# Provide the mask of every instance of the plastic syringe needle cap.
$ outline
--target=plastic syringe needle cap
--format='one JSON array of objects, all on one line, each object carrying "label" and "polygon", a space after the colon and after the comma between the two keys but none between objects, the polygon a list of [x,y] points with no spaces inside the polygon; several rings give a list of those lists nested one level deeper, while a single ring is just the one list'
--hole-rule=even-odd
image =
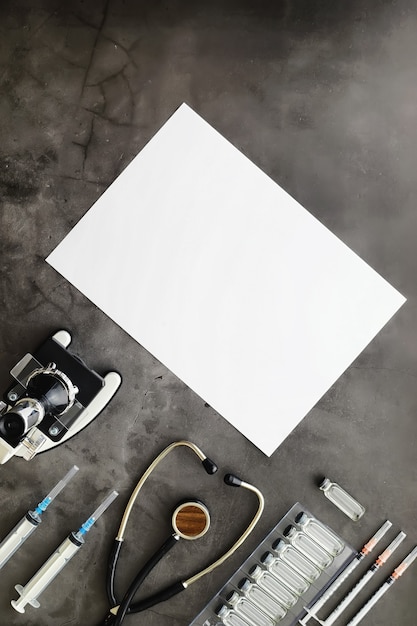
[{"label": "plastic syringe needle cap", "polygon": [[49,505],[64,488],[73,477],[79,470],[78,466],[74,465],[67,473],[55,486],[43,500],[38,505],[35,509],[36,513],[40,514],[46,510]]},{"label": "plastic syringe needle cap", "polygon": [[393,578],[398,579],[404,572],[413,562],[417,557],[417,545],[412,551],[402,562],[394,571],[392,575]]},{"label": "plastic syringe needle cap", "polygon": [[52,500],[57,496],[73,477],[79,470],[79,467],[75,464],[67,473],[64,478],[60,480],[47,496]]},{"label": "plastic syringe needle cap", "polygon": [[367,554],[373,550],[373,549],[386,533],[392,526],[392,521],[387,520],[375,534],[370,539],[364,546],[362,550],[363,554]]},{"label": "plastic syringe needle cap", "polygon": [[385,563],[392,554],[399,546],[406,537],[406,532],[401,531],[378,558],[376,561],[376,565],[380,566]]},{"label": "plastic syringe needle cap", "polygon": [[116,498],[119,495],[117,491],[112,491],[105,499],[101,504],[80,528],[78,532],[82,535],[89,531],[92,526],[99,518]]}]

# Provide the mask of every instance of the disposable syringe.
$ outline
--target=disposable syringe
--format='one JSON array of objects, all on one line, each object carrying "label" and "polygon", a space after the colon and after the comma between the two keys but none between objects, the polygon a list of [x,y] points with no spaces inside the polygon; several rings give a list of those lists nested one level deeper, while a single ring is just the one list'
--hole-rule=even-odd
[{"label": "disposable syringe", "polygon": [[50,504],[78,471],[79,469],[75,464],[65,476],[37,506],[34,510],[29,510],[23,518],[21,519],[0,544],[0,570],[26,540],[36,529],[42,521],[41,516]]},{"label": "disposable syringe", "polygon": [[307,614],[303,618],[299,620],[299,624],[305,626],[311,618],[315,618],[320,610],[354,571],[368,554],[370,554],[389,529],[392,527],[392,523],[388,519],[380,528],[367,542],[362,548],[361,550],[354,558],[341,572],[319,598],[309,607],[304,607]]},{"label": "disposable syringe", "polygon": [[114,500],[118,496],[118,492],[112,491],[96,510],[81,526],[78,531],[71,533],[61,544],[51,556],[25,586],[17,585],[15,587],[20,596],[18,600],[12,600],[11,604],[19,613],[24,613],[26,604],[30,604],[37,609],[40,605],[37,598],[60,572],[74,555],[82,546],[85,543],[84,536]]},{"label": "disposable syringe", "polygon": [[341,614],[351,603],[358,594],[371,579],[378,570],[391,556],[405,538],[406,534],[402,530],[377,559],[374,563],[358,582],[324,621],[319,620],[316,618],[323,626],[331,626]]},{"label": "disposable syringe", "polygon": [[392,586],[417,557],[417,545],[412,551],[393,572],[390,576],[370,599],[360,610],[346,626],[357,626],[360,622],[378,601]]}]

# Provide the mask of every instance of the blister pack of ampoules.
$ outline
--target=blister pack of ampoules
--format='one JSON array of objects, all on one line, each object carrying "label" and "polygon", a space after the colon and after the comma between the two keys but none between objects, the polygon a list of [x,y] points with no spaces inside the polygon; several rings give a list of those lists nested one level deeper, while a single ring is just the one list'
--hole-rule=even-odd
[{"label": "blister pack of ampoules", "polygon": [[314,516],[301,503],[296,503],[278,523],[197,617],[192,622],[190,626],[288,626],[294,626],[305,612],[304,607],[312,603],[332,581],[340,571],[355,555],[356,551],[333,531]]}]

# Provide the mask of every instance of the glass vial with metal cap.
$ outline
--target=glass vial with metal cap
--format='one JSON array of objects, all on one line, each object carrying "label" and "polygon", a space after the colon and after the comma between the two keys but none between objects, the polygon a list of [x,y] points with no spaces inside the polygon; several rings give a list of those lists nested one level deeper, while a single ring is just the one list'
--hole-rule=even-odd
[{"label": "glass vial with metal cap", "polygon": [[342,552],[345,546],[342,540],[328,528],[318,520],[308,515],[304,512],[301,512],[296,516],[295,521],[303,531],[315,541],[329,553],[333,556],[336,556]]},{"label": "glass vial with metal cap", "polygon": [[215,611],[217,616],[221,619],[222,623],[226,626],[248,626],[248,622],[243,618],[233,609],[229,608],[226,604],[222,604]]},{"label": "glass vial with metal cap", "polygon": [[282,539],[278,539],[272,543],[272,548],[275,554],[301,574],[306,579],[311,582],[318,579],[321,574],[321,570],[305,556],[294,547]]},{"label": "glass vial with metal cap", "polygon": [[325,478],[319,487],[323,491],[325,496],[352,520],[355,521],[359,520],[365,512],[365,508],[358,502],[338,484],[330,481],[328,478]]},{"label": "glass vial with metal cap", "polygon": [[283,606],[288,609],[295,605],[299,597],[288,588],[277,578],[272,573],[258,565],[254,565],[249,571],[249,576],[256,582],[258,586],[275,599]]},{"label": "glass vial with metal cap", "polygon": [[232,591],[226,598],[226,601],[234,608],[236,612],[246,620],[249,626],[274,626],[274,620],[270,618],[267,614],[262,611],[245,597],[236,591]]},{"label": "glass vial with metal cap", "polygon": [[249,578],[244,578],[239,582],[238,586],[244,596],[251,602],[262,610],[267,615],[272,618],[275,623],[284,618],[287,613],[286,609],[270,596],[255,583],[251,582]]},{"label": "glass vial with metal cap", "polygon": [[310,585],[308,581],[305,579],[297,572],[280,559],[272,554],[271,552],[267,552],[262,556],[261,561],[268,570],[281,581],[293,592],[298,595],[304,594],[308,589]]},{"label": "glass vial with metal cap", "polygon": [[293,526],[288,526],[283,533],[286,538],[291,542],[291,544],[301,552],[317,566],[323,570],[329,566],[333,562],[333,557],[312,539],[302,531]]}]

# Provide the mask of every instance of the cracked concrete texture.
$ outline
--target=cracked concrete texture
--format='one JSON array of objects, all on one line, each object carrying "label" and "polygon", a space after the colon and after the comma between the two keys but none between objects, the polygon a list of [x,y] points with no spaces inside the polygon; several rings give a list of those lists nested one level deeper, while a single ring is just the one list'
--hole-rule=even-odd
[{"label": "cracked concrete texture", "polygon": [[[299,499],[358,549],[386,517],[409,534],[394,563],[417,543],[416,462],[416,286],[417,178],[414,171],[417,155],[417,14],[413,1],[355,0],[344,6],[333,2],[222,0],[101,1],[17,0],[0,5],[0,229],[1,297],[0,374],[4,389],[9,385],[9,369],[52,332],[61,327],[73,330],[73,349],[98,371],[120,370],[124,386],[98,420],[78,437],[29,463],[16,459],[1,467],[1,537],[43,496],[74,462],[81,466],[80,476],[62,494],[35,535],[1,572],[0,625],[85,625],[98,623],[107,608],[104,584],[106,560],[126,500],[140,473],[164,446],[179,437],[193,440],[226,471],[235,471],[265,491],[266,511],[254,534],[230,561],[185,593],[147,613],[128,618],[126,623],[165,626],[186,626],[291,505]],[[44,259],[182,102],[188,103],[407,297],[408,301],[269,460],[228,423],[45,263]],[[212,531],[198,543],[179,546],[151,576],[147,591],[198,569],[232,543],[254,512],[253,498],[222,486],[222,476],[206,477],[190,454],[178,452],[167,459],[135,510],[116,587],[120,590],[169,532],[170,508],[182,497],[197,493],[209,507],[213,518]],[[17,583],[25,584],[64,536],[78,524],[113,486],[122,494],[88,537],[88,543],[41,597],[41,609],[28,608],[23,618],[8,605]],[[417,572],[411,570],[363,622],[370,626],[415,626]],[[314,485],[319,474],[338,480],[367,507],[367,515],[355,526],[327,502]],[[348,618],[368,596],[365,592],[352,606]],[[371,590],[386,577],[382,571]]]}]

